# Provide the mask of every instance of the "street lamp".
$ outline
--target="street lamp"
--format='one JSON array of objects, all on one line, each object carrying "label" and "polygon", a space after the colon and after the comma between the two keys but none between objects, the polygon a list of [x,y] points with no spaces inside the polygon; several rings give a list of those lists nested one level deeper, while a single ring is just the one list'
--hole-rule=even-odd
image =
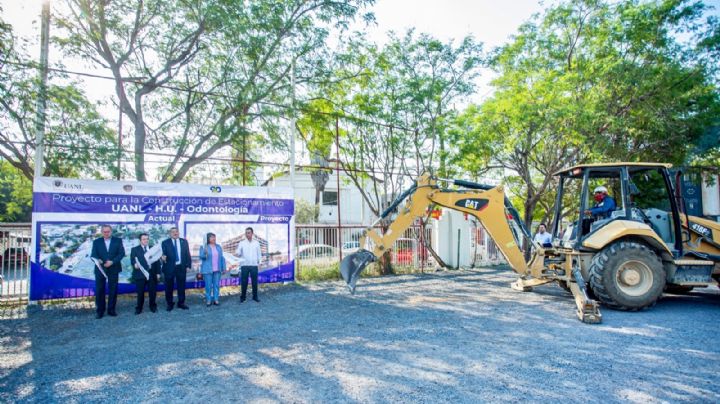
[{"label": "street lamp", "polygon": [[50,11],[50,5],[49,0],[42,1],[41,24],[41,33],[40,74],[40,85],[38,94],[37,105],[36,140],[35,165],[34,178],[36,180],[42,176],[43,169],[44,145],[43,146],[45,127],[45,115],[47,92],[48,61],[49,41]]}]

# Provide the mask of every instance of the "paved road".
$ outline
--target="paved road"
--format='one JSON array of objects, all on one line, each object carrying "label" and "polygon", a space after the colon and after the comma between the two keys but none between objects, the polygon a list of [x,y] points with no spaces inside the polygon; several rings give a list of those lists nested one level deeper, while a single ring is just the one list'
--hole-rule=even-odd
[{"label": "paved road", "polygon": [[190,297],[191,310],[132,315],[132,300],[121,299],[119,317],[95,320],[90,303],[36,307],[20,312],[6,312],[0,323],[0,401],[67,402],[117,401],[124,402],[210,401],[277,402],[439,402],[517,401],[632,402],[720,402],[720,346],[719,342],[720,294],[717,288],[704,289],[689,296],[667,296],[655,308],[638,314],[604,310],[604,324],[586,326],[575,319],[571,297],[556,286],[542,286],[533,293],[516,292],[507,287],[513,278],[509,271],[492,268],[361,280],[356,296],[350,296],[340,282],[282,286],[264,289],[259,303],[238,304],[237,289],[228,289],[220,307],[202,307],[199,294]]}]

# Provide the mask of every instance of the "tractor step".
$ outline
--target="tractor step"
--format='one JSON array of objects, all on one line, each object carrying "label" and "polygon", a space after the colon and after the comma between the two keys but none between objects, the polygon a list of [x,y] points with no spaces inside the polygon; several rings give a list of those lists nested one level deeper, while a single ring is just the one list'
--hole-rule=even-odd
[{"label": "tractor step", "polygon": [[701,286],[709,284],[713,282],[712,275],[715,264],[713,261],[692,259],[679,259],[673,261],[675,268],[674,274],[668,277],[667,282],[673,284],[687,286]]}]

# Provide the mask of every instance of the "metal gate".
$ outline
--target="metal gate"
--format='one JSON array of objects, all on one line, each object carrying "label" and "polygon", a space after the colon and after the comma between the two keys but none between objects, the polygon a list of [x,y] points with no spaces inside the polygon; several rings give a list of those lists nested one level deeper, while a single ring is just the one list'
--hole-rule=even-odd
[{"label": "metal gate", "polygon": [[27,223],[0,223],[0,301],[5,302],[27,300],[29,292],[29,269],[31,238],[31,224]]}]

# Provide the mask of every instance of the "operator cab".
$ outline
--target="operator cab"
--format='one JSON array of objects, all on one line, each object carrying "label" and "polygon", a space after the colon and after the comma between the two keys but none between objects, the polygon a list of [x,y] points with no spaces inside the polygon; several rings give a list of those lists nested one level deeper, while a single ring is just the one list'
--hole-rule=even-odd
[{"label": "operator cab", "polygon": [[[682,246],[680,232],[680,220],[668,169],[672,166],[668,164],[646,163],[618,163],[614,164],[596,164],[577,166],[558,172],[559,182],[552,233],[555,247],[580,249],[584,240],[616,221],[633,221],[647,224],[661,238],[671,251],[680,256]],[[597,215],[587,214],[593,207],[599,204],[593,191],[604,188],[616,204],[613,210]]]}]

